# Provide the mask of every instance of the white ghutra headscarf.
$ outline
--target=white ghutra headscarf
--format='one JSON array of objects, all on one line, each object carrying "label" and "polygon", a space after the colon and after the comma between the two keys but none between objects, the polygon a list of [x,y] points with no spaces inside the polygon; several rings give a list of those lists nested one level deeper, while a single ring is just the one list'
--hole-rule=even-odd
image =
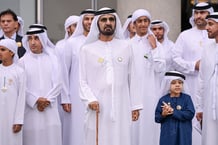
[{"label": "white ghutra headscarf", "polygon": [[182,81],[183,83],[183,88],[182,92],[184,93],[188,93],[188,88],[185,82],[185,75],[184,75],[181,73],[177,71],[168,71],[167,73],[166,71],[164,78],[161,83],[160,96],[161,97],[169,93],[170,93],[170,87],[171,83],[173,80],[177,80],[177,79]]},{"label": "white ghutra headscarf", "polygon": [[208,11],[209,13],[210,14],[214,12],[214,10],[212,6],[211,7],[210,3],[204,2],[199,2],[201,3],[196,3],[193,8],[192,12],[192,16],[190,17],[189,22],[192,26],[193,28],[195,26],[194,17],[194,13],[196,10],[201,11]]},{"label": "white ghutra headscarf", "polygon": [[132,24],[132,15],[129,15],[126,20],[123,26],[123,32],[125,39],[129,38],[130,34],[129,30],[128,32],[128,27],[131,22]]},{"label": "white ghutra headscarf", "polygon": [[80,13],[80,17],[78,21],[77,26],[74,32],[71,37],[72,39],[72,37],[76,37],[82,35],[84,31],[83,24],[83,20],[85,15],[94,15],[95,13],[96,12],[92,9],[87,9],[85,10]]},{"label": "white ghutra headscarf", "polygon": [[[47,29],[47,27],[45,25],[41,24],[33,24],[29,26],[30,30],[32,28],[36,28],[44,30],[46,33],[43,34],[47,35],[46,37],[48,38]],[[52,48],[55,48],[55,46],[51,41],[49,38],[47,41],[48,46]],[[25,47],[24,46],[24,48],[25,48]]]},{"label": "white ghutra headscarf", "polygon": [[18,60],[18,56],[17,51],[18,47],[16,43],[17,42],[11,39],[3,39],[1,40],[0,41],[0,46],[6,47],[8,49],[14,53],[13,60],[13,62],[17,62]]},{"label": "white ghutra headscarf", "polygon": [[153,20],[150,25],[151,30],[153,26],[159,26],[163,28],[164,30],[164,40],[168,40],[169,27],[167,23],[165,21],[159,20]]},{"label": "white ghutra headscarf", "polygon": [[63,39],[66,39],[70,37],[68,34],[67,28],[73,24],[77,24],[80,18],[79,16],[73,15],[71,16],[69,16],[65,21],[64,27],[65,29],[65,38]]},{"label": "white ghutra headscarf", "polygon": [[[216,49],[216,64],[215,66],[213,75],[211,79],[212,80],[211,84],[212,88],[212,105],[211,103],[212,108],[213,120],[217,120],[218,118],[218,113],[217,109],[218,105],[218,99],[217,101],[218,95],[217,85],[218,83],[218,49]],[[218,12],[214,12],[212,13],[206,17],[206,20],[210,20],[209,19],[214,21],[218,23]]]},{"label": "white ghutra headscarf", "polygon": [[[132,20],[133,24],[139,17],[146,16],[151,22],[151,16],[149,12],[147,10],[143,9],[138,9],[134,11],[132,15]],[[148,33],[148,34],[152,34],[154,33],[150,30],[150,26],[149,24]]]},{"label": "white ghutra headscarf", "polygon": [[122,28],[122,26],[119,18],[118,15],[117,15],[115,10],[110,8],[105,7],[103,8],[102,8],[97,11],[96,12],[95,16],[92,22],[90,31],[87,37],[85,44],[87,44],[98,40],[99,36],[99,31],[98,24],[97,24],[100,17],[101,16],[105,14],[111,14],[115,16],[116,18],[116,26],[114,34],[114,38],[120,39],[124,39]]}]

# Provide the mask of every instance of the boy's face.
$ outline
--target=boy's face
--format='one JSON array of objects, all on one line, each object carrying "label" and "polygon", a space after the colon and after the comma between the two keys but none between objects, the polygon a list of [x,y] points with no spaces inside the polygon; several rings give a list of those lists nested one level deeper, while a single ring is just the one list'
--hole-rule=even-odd
[{"label": "boy's face", "polygon": [[170,92],[171,96],[177,96],[182,92],[183,86],[183,81],[178,79],[174,80],[172,80],[170,86]]},{"label": "boy's face", "polygon": [[12,60],[13,58],[14,53],[7,48],[3,46],[0,46],[0,59],[3,63],[4,62],[8,60]]},{"label": "boy's face", "polygon": [[138,18],[134,23],[135,29],[136,27],[136,32],[139,36],[143,36],[146,35],[150,24],[150,22],[149,18],[146,17],[146,16],[142,16]]}]

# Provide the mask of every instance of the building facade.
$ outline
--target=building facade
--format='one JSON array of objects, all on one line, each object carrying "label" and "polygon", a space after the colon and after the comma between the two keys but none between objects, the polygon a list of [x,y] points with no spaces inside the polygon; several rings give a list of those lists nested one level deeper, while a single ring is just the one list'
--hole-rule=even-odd
[{"label": "building facade", "polygon": [[[102,7],[107,7],[116,8],[117,12],[120,17],[122,24],[125,20],[134,10],[141,8],[147,9],[151,14],[153,19],[160,19],[165,21],[169,24],[170,30],[169,34],[169,38],[175,41],[177,37],[181,31],[190,27],[188,23],[188,19],[191,14],[191,9],[194,3],[201,1],[208,1],[206,0],[151,0],[115,0],[27,0],[29,1],[23,0],[0,0],[0,11],[4,10],[8,8],[13,10],[20,16],[24,19],[25,23],[25,31],[31,23],[42,23],[47,26],[50,39],[54,42],[56,42],[64,37],[64,22],[67,17],[71,15],[79,15],[82,10],[89,8],[98,9]],[[216,8],[218,0],[209,0]]]}]

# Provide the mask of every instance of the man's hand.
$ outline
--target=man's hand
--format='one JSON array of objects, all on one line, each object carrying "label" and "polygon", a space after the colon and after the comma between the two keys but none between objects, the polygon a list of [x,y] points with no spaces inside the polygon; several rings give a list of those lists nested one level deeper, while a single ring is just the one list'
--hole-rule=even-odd
[{"label": "man's hand", "polygon": [[195,65],[195,70],[199,70],[200,64],[200,60],[198,60]]},{"label": "man's hand", "polygon": [[71,104],[62,104],[62,107],[64,111],[69,113],[70,111],[71,113]]},{"label": "man's hand", "polygon": [[22,124],[14,124],[13,127],[13,131],[14,133],[18,133],[22,128]]},{"label": "man's hand", "polygon": [[196,112],[196,117],[198,121],[202,121],[203,117],[203,112],[198,112],[197,114]]},{"label": "man's hand", "polygon": [[153,50],[154,49],[157,47],[156,41],[156,38],[151,34],[149,34],[147,38]]},{"label": "man's hand", "polygon": [[96,101],[92,101],[94,102],[89,103],[89,105],[88,105],[90,109],[95,111],[99,112],[100,108],[99,107],[99,103]]},{"label": "man's hand", "polygon": [[140,114],[139,110],[133,110],[132,113],[132,121],[137,121],[139,118]]},{"label": "man's hand", "polygon": [[163,103],[162,107],[161,105],[162,109],[162,116],[166,117],[167,116],[173,114],[174,110],[168,102],[168,104],[164,102]]},{"label": "man's hand", "polygon": [[50,100],[49,102],[46,98],[40,97],[37,101],[37,108],[40,112],[44,111],[44,109],[50,105]]}]

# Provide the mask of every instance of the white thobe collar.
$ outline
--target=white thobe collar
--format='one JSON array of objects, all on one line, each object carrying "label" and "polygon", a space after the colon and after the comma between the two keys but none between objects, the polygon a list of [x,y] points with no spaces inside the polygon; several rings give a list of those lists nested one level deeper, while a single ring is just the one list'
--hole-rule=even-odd
[{"label": "white thobe collar", "polygon": [[29,53],[32,57],[37,58],[44,55],[44,52],[38,54],[34,53],[31,51]]},{"label": "white thobe collar", "polygon": [[143,36],[139,36],[137,33],[135,36],[135,40],[139,41],[142,40],[147,39],[148,33],[147,34]]},{"label": "white thobe collar", "polygon": [[15,65],[15,63],[10,64],[12,65],[6,66],[5,67],[2,63],[0,66],[1,67],[5,70],[9,69]]},{"label": "white thobe collar", "polygon": [[114,38],[110,41],[105,41],[99,40],[97,41],[101,44],[105,44],[103,45],[108,44],[112,43],[115,38]]},{"label": "white thobe collar", "polygon": [[198,29],[196,26],[192,28],[192,29],[201,33],[202,33],[202,37],[205,39],[208,38],[207,31],[206,29],[200,30],[202,29]]}]

